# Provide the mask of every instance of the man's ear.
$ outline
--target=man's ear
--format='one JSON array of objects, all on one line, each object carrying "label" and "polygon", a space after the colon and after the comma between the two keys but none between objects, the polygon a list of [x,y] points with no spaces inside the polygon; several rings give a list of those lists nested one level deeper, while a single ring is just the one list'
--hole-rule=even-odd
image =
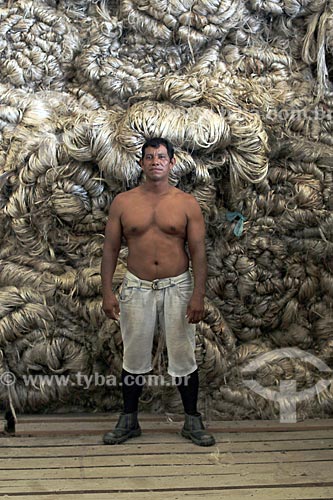
[{"label": "man's ear", "polygon": [[175,157],[174,157],[170,160],[171,168],[175,165],[176,161]]}]

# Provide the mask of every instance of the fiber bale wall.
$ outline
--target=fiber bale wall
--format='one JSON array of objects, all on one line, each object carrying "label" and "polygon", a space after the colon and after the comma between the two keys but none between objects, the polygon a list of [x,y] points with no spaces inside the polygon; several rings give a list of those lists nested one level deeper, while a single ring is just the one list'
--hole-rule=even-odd
[{"label": "fiber bale wall", "polygon": [[[177,161],[169,182],[194,195],[202,207],[207,229],[208,275],[205,319],[197,327],[197,355],[201,380],[200,409],[207,414],[225,418],[278,418],[281,405],[252,391],[244,381],[244,369],[256,356],[266,353],[265,363],[256,372],[256,380],[267,389],[278,389],[282,380],[296,380],[298,391],[310,389],[331,375],[325,375],[305,357],[276,356],[282,348],[300,349],[333,368],[333,196],[332,83],[333,13],[331,1],[218,1],[156,2],[152,0],[91,1],[87,0],[11,1],[0,1],[0,348],[1,406],[18,411],[51,411],[67,409],[117,410],[121,406],[120,381],[122,346],[118,322],[107,319],[101,309],[100,262],[108,208],[115,195],[142,182],[138,161],[142,145],[147,137],[161,135],[174,142]],[[174,413],[182,410],[175,386],[146,386],[140,405],[148,411]],[[300,399],[297,408],[299,417],[327,416],[332,414],[332,386],[326,383],[319,392]],[[154,373],[166,375],[166,348],[157,338],[154,347]],[[117,289],[126,269],[127,248],[122,247],[114,281]],[[28,383],[27,375],[38,377]]]}]

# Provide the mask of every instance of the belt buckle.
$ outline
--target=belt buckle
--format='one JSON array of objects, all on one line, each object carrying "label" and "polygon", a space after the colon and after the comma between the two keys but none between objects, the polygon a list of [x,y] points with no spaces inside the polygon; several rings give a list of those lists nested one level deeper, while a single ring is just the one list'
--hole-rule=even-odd
[{"label": "belt buckle", "polygon": [[152,283],[151,288],[154,290],[158,290],[158,282],[159,280],[157,279],[155,280],[153,280]]}]

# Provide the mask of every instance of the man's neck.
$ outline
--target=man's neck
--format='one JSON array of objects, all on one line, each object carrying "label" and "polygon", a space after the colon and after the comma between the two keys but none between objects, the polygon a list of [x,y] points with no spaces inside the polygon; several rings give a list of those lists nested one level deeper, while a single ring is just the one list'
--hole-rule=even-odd
[{"label": "man's neck", "polygon": [[167,194],[172,188],[168,182],[158,182],[160,181],[153,182],[145,181],[142,185],[141,187],[144,192],[159,195]]}]

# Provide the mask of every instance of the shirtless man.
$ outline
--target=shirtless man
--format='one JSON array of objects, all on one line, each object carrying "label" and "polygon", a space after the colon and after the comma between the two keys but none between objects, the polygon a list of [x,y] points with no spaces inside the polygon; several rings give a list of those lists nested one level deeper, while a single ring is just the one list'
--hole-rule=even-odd
[{"label": "shirtless man", "polygon": [[[111,205],[106,229],[101,270],[103,297],[103,310],[109,318],[120,321],[124,350],[122,377],[124,409],[113,432],[106,433],[103,438],[104,444],[118,444],[141,434],[137,416],[139,398],[141,394],[143,375],[152,370],[151,357],[154,334],[158,323],[165,336],[168,355],[168,373],[175,378],[185,411],[185,421],[181,432],[183,436],[202,446],[209,446],[215,443],[214,437],[205,431],[197,405],[199,383],[197,366],[195,358],[195,326],[204,316],[204,301],[207,270],[205,251],[205,226],[200,207],[194,197],[170,185],[168,181],[169,173],[175,163],[173,146],[166,139],[154,138],[147,141],[143,147],[140,165],[145,175],[144,183],[129,191],[117,195]],[[123,236],[128,244],[127,272],[124,278],[118,300],[112,289],[112,281]],[[185,247],[186,242],[191,257],[194,281],[194,286],[189,271],[189,259]]]}]

